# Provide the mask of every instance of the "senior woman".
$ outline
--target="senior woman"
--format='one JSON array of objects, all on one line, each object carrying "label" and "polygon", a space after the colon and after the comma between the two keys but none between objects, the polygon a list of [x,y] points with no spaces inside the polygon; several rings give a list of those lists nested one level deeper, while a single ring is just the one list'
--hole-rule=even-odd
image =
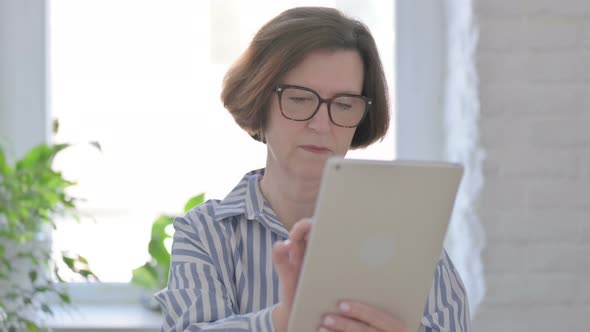
[{"label": "senior woman", "polygon": [[[233,116],[238,125],[267,146],[266,168],[248,172],[232,191],[222,200],[209,200],[176,220],[168,287],[155,295],[165,314],[162,331],[286,331],[309,231],[325,163],[330,156],[344,156],[349,149],[363,148],[380,139],[386,134],[389,122],[388,92],[380,58],[373,38],[366,26],[334,9],[317,7],[301,7],[285,11],[264,25],[257,33],[246,50],[225,75],[221,97],[224,105]],[[469,317],[466,293],[458,274],[443,249],[433,277],[432,289],[425,304],[420,331],[468,331]],[[408,331],[403,323],[395,318],[396,314],[350,299],[342,299],[317,325],[319,331]]]}]

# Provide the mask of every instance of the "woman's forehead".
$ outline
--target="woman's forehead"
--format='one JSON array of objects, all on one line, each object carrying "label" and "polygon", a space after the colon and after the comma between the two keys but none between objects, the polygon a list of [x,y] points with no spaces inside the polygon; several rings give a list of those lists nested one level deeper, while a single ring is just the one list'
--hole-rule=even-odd
[{"label": "woman's forehead", "polygon": [[337,93],[349,93],[360,94],[362,90],[364,75],[364,65],[358,51],[354,50],[319,50],[312,52],[305,56],[301,62],[286,74],[280,83],[303,86],[310,88],[325,96],[331,95]]}]

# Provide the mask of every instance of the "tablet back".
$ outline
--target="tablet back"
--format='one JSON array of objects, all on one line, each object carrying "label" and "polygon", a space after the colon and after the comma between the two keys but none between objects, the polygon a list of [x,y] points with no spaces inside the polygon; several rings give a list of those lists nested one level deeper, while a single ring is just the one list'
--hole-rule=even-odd
[{"label": "tablet back", "polygon": [[367,303],[391,312],[407,324],[411,332],[418,329],[431,286],[463,170],[460,165],[445,163],[387,161],[367,161],[336,158],[328,161],[324,173],[314,216],[315,220],[305,257],[289,325],[289,332],[316,331],[324,313],[337,312],[338,300],[351,299]]}]

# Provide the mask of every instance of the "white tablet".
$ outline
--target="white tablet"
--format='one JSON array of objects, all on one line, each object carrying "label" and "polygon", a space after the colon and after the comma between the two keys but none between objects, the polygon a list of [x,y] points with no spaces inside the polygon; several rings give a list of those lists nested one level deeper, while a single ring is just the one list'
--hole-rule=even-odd
[{"label": "white tablet", "polygon": [[289,332],[315,331],[320,324],[322,315],[329,312],[337,312],[338,300],[353,299],[373,305],[393,313],[413,331],[418,329],[432,284],[436,266],[443,247],[443,242],[451,215],[463,170],[459,164],[443,163],[395,161],[369,161],[335,158],[328,161],[325,168],[314,216],[315,223],[312,229],[289,323]]}]

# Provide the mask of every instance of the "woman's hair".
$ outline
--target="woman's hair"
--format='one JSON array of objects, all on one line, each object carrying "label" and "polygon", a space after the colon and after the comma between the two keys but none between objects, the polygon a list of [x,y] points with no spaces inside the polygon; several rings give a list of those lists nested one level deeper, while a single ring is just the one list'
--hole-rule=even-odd
[{"label": "woman's hair", "polygon": [[274,88],[286,73],[302,62],[306,55],[317,50],[358,50],[364,64],[364,78],[362,95],[371,98],[372,102],[366,116],[357,128],[351,143],[351,148],[365,147],[385,136],[389,125],[389,104],[386,80],[375,42],[369,30],[363,23],[345,16],[336,9],[320,7],[300,7],[284,11],[264,25],[256,34],[247,49],[228,71],[224,78],[221,96],[222,101],[240,127],[247,131],[252,137],[260,141],[264,141],[262,134],[265,128],[269,103]]}]

